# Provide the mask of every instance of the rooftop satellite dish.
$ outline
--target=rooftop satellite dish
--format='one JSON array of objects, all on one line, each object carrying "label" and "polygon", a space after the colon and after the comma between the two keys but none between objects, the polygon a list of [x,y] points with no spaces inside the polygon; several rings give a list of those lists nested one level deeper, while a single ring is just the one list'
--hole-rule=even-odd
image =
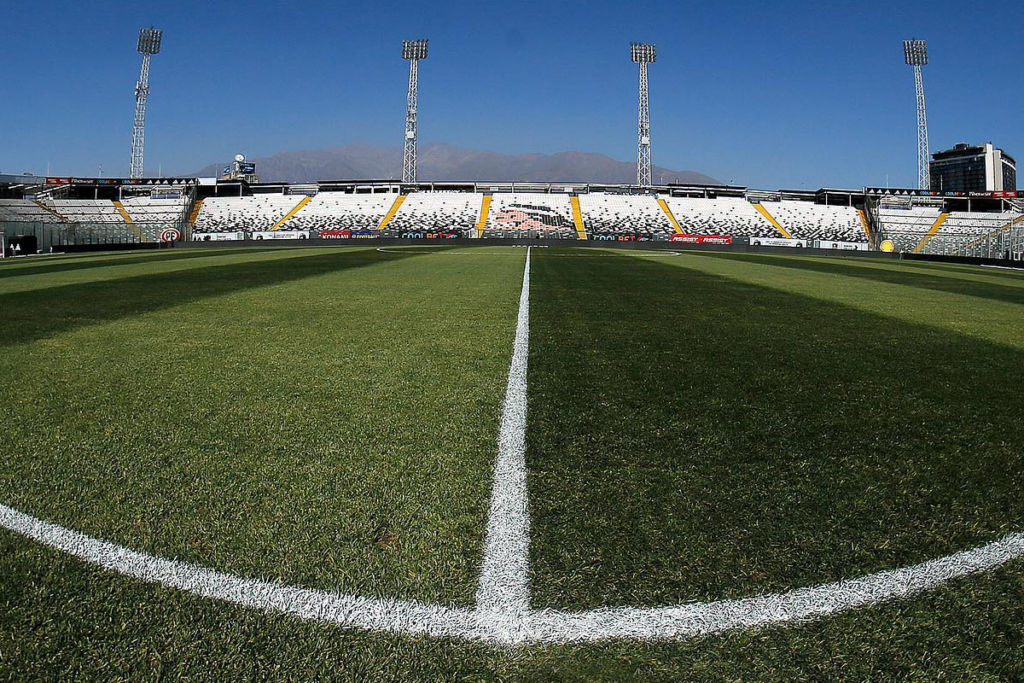
[{"label": "rooftop satellite dish", "polygon": [[240,153],[235,155],[234,160],[237,162],[243,162],[245,159],[245,155]]}]

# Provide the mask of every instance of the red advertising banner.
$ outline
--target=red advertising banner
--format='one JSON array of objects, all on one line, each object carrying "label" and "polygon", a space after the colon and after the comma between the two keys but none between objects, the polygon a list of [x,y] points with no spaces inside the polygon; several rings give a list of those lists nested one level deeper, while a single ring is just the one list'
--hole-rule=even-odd
[{"label": "red advertising banner", "polygon": [[45,185],[66,185],[71,183],[71,177],[46,177]]},{"label": "red advertising banner", "polygon": [[350,239],[352,230],[319,230],[319,237],[322,239]]},{"label": "red advertising banner", "polygon": [[701,244],[721,244],[728,245],[732,244],[732,236],[709,235],[675,234],[670,237],[672,242],[692,243]]}]

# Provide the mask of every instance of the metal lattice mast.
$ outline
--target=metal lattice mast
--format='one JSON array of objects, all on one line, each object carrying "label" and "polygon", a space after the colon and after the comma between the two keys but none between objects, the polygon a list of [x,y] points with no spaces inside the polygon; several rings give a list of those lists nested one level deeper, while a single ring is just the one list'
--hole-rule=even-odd
[{"label": "metal lattice mast", "polygon": [[647,65],[656,61],[656,46],[652,44],[631,43],[631,59],[639,65],[638,141],[637,164],[637,185],[642,186],[650,186],[652,182],[652,160],[650,130],[650,115]]},{"label": "metal lattice mast", "polygon": [[912,39],[904,42],[905,62],[913,67],[915,80],[917,116],[918,178],[918,188],[928,190],[930,186],[929,159],[930,155],[926,105],[922,73],[922,67],[928,63],[927,41]]},{"label": "metal lattice mast", "polygon": [[149,92],[149,70],[151,55],[159,53],[162,39],[162,31],[151,27],[140,29],[137,50],[143,57],[140,77],[135,86],[135,110],[132,135],[132,145],[129,178],[141,178],[144,170],[145,118],[147,101]]},{"label": "metal lattice mast", "polygon": [[402,46],[402,57],[410,61],[404,147],[402,177],[402,183],[415,183],[417,179],[417,128],[418,106],[418,60],[427,58],[428,42],[427,38],[418,40],[404,40]]}]

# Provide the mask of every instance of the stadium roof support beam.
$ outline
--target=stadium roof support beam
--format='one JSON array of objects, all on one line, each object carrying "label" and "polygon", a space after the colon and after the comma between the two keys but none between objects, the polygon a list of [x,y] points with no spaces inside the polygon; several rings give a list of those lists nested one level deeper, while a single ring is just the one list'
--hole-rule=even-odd
[{"label": "stadium roof support beam", "polygon": [[647,187],[652,186],[652,155],[650,133],[650,117],[648,83],[647,65],[656,61],[656,44],[631,43],[631,60],[639,65],[638,141],[637,166],[637,185]]},{"label": "stadium roof support beam", "polygon": [[133,124],[131,158],[129,172],[129,178],[139,178],[143,177],[144,167],[145,126],[146,109],[149,91],[149,68],[151,55],[160,53],[162,38],[162,31],[152,27],[140,29],[137,46],[137,51],[143,55],[140,77],[135,86],[135,110]]},{"label": "stadium roof support beam", "polygon": [[930,190],[929,155],[929,142],[926,105],[922,74],[922,67],[928,63],[927,41],[912,39],[904,42],[905,63],[913,67],[915,80],[917,115],[918,178],[918,189]]},{"label": "stadium roof support beam", "polygon": [[417,179],[417,168],[418,164],[417,153],[418,91],[418,61],[426,58],[428,54],[428,39],[418,39],[416,40],[404,40],[402,44],[402,58],[409,61],[409,74],[403,160],[402,183],[415,183]]}]

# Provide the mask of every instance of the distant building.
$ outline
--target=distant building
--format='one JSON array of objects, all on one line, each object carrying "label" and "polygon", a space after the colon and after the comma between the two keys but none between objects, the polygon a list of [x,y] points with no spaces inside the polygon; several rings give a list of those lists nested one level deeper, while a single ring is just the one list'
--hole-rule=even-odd
[{"label": "distant building", "polygon": [[930,165],[930,187],[934,191],[988,192],[1008,190],[1016,190],[1016,166],[1014,158],[990,143],[979,145],[970,145],[966,143],[958,143],[948,150],[933,153]]}]

